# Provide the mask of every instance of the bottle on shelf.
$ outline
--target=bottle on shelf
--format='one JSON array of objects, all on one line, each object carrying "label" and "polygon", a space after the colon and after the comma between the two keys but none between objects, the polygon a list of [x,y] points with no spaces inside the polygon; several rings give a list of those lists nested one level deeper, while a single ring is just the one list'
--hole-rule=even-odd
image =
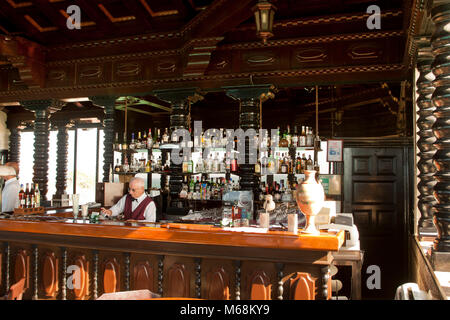
[{"label": "bottle on shelf", "polygon": [[153,142],[153,147],[155,148],[159,148],[160,146],[160,129],[158,128],[154,130],[156,131],[155,132]]},{"label": "bottle on shelf", "polygon": [[29,184],[30,183],[26,183],[25,196],[25,208],[31,208],[31,198]]},{"label": "bottle on shelf", "polygon": [[117,173],[121,172],[122,170],[119,160],[120,159],[117,159],[117,163],[116,163],[114,171]]},{"label": "bottle on shelf", "polygon": [[168,128],[165,128],[165,130],[162,137],[162,143],[164,144],[169,143],[169,137]]},{"label": "bottle on shelf", "polygon": [[313,147],[314,145],[314,136],[312,130],[312,128],[311,127],[307,127],[306,142],[306,146],[309,147]]},{"label": "bottle on shelf", "polygon": [[138,131],[138,135],[137,139],[135,143],[135,149],[141,149],[142,145],[141,141],[142,141],[141,133],[142,132]]},{"label": "bottle on shelf", "polygon": [[40,199],[41,197],[39,187],[37,183],[35,185],[35,205],[36,207],[40,207]]},{"label": "bottle on shelf", "polygon": [[124,131],[123,137],[122,150],[126,150],[128,149],[127,146],[127,139],[126,134]]},{"label": "bottle on shelf", "polygon": [[304,170],[307,170],[307,159],[304,153],[303,152],[301,160],[301,164],[303,171],[304,174]]},{"label": "bottle on shelf", "polygon": [[115,140],[113,148],[115,149],[113,150],[120,151],[122,146],[120,142],[119,141],[119,134],[117,131],[115,135]]},{"label": "bottle on shelf", "polygon": [[153,140],[152,133],[152,129],[149,128],[148,130],[147,141],[147,149],[151,149],[153,146]]},{"label": "bottle on shelf", "polygon": [[294,126],[294,132],[292,136],[292,147],[297,147],[298,145],[298,137],[297,126]]},{"label": "bottle on shelf", "polygon": [[143,132],[143,136],[141,142],[141,148],[143,149],[147,149],[147,134],[145,130]]},{"label": "bottle on shelf", "polygon": [[285,135],[285,139],[286,139],[288,143],[288,147],[291,147],[292,145],[292,136],[290,132],[290,127],[288,124],[287,127]]},{"label": "bottle on shelf", "polygon": [[306,145],[306,139],[305,126],[300,127],[302,128],[301,133],[299,137],[299,147],[305,147]]},{"label": "bottle on shelf", "polygon": [[151,173],[151,164],[150,160],[148,160],[145,167],[145,172],[149,173],[150,171]]},{"label": "bottle on shelf", "polygon": [[131,135],[131,140],[129,145],[129,149],[132,150],[134,150],[136,147],[136,143],[134,135],[134,131]]},{"label": "bottle on shelf", "polygon": [[20,185],[19,198],[19,208],[25,208],[26,203],[25,192],[23,188],[23,184]]},{"label": "bottle on shelf", "polygon": [[309,159],[308,157],[306,164],[307,170],[312,170],[314,169],[313,162],[311,158],[311,155],[309,155]]}]

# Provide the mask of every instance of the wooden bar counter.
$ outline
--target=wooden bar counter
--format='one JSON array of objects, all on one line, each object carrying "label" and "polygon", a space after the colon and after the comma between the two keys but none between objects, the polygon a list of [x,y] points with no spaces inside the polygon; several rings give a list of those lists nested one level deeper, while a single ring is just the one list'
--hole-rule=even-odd
[{"label": "wooden bar counter", "polygon": [[344,241],[344,233],[332,231],[315,236],[303,234],[294,235],[285,231],[265,231],[257,228],[237,229],[222,228],[211,225],[168,223],[125,222],[105,220],[95,224],[79,219],[75,222],[63,213],[38,217],[0,218],[1,264],[0,293],[5,294],[12,285],[24,277],[27,283],[23,299],[95,299],[103,293],[142,289],[148,289],[165,297],[183,297],[207,299],[331,299],[331,280],[329,269],[333,259],[331,252],[339,250]]}]

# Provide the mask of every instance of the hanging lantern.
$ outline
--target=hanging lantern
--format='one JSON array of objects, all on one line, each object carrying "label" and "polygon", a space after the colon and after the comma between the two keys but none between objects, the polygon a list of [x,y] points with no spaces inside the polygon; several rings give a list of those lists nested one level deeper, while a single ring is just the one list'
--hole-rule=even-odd
[{"label": "hanging lantern", "polygon": [[273,4],[266,0],[259,0],[257,4],[253,7],[253,11],[255,16],[257,35],[260,39],[261,37],[265,45],[267,43],[267,39],[273,36],[272,29],[273,25],[273,21],[276,8]]}]

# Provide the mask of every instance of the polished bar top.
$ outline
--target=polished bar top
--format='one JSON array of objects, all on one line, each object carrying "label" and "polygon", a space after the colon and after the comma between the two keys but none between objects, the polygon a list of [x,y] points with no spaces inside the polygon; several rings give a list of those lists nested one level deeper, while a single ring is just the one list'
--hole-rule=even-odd
[{"label": "polished bar top", "polygon": [[68,213],[58,213],[39,217],[27,216],[0,219],[0,232],[13,232],[87,237],[107,239],[106,238],[167,242],[243,247],[270,248],[296,250],[306,250],[337,251],[343,245],[345,236],[344,231],[333,231],[323,232],[319,235],[302,234],[300,230],[297,235],[286,231],[275,231],[253,227],[243,228],[225,228],[212,225],[176,223],[154,223],[131,221],[102,220],[97,223],[91,223],[87,220],[79,219],[75,222]]}]

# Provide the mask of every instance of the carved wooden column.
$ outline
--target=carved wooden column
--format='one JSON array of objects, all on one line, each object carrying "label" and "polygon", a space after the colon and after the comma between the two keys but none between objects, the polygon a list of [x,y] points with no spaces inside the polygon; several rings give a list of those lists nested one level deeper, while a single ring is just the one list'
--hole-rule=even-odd
[{"label": "carved wooden column", "polygon": [[423,235],[435,232],[436,230],[433,224],[432,214],[432,209],[436,201],[433,195],[433,189],[436,182],[433,176],[436,171],[432,159],[436,151],[435,143],[436,139],[433,134],[432,127],[436,119],[433,113],[435,109],[432,103],[431,99],[434,89],[432,82],[434,76],[431,71],[431,65],[433,58],[429,38],[423,38],[418,41],[419,48],[418,52],[417,67],[420,73],[419,77],[416,84],[418,96],[417,100],[418,116],[417,123],[419,140],[417,142],[417,146],[420,152],[418,154],[419,159],[417,164],[418,166],[420,182],[418,184],[419,198],[418,206],[421,216],[419,220],[419,233]]},{"label": "carved wooden column", "polygon": [[68,141],[69,137],[68,133],[68,129],[67,125],[70,122],[68,118],[67,120],[62,120],[52,121],[54,126],[58,129],[57,138],[57,151],[56,184],[56,192],[53,196],[53,206],[60,206],[69,205],[69,198],[66,193],[67,181],[67,175],[68,153]]},{"label": "carved wooden column", "polygon": [[[198,88],[186,88],[188,89],[166,90],[160,90],[153,92],[157,97],[172,104],[172,112],[170,116],[170,135],[177,129],[189,129],[190,125],[189,112],[189,103],[194,103],[201,97],[198,93]],[[175,164],[171,158],[170,168],[171,174],[169,182],[170,196],[171,201],[177,199],[182,188],[183,179],[182,168],[182,164]]]},{"label": "carved wooden column", "polygon": [[21,142],[20,130],[16,127],[14,128],[9,128],[10,132],[9,143],[9,150],[8,161],[15,162],[19,163],[20,155],[20,140]]},{"label": "carved wooden column", "polygon": [[89,99],[96,105],[105,107],[105,116],[103,121],[104,127],[104,154],[103,177],[103,182],[109,182],[109,169],[114,167],[114,153],[113,149],[114,137],[114,123],[115,103],[116,97],[112,96],[94,96]]},{"label": "carved wooden column", "polygon": [[434,214],[433,218],[438,232],[438,235],[434,243],[434,251],[439,252],[450,252],[450,236],[449,232],[450,214],[450,31],[449,27],[450,23],[450,3],[437,5],[432,9],[431,14],[435,26],[435,30],[431,39],[431,44],[434,57],[431,68],[436,78],[433,82],[435,89],[432,96],[432,101],[436,109],[434,113],[436,117],[436,121],[432,128],[433,132],[437,139],[435,144],[437,150],[433,158],[433,161],[437,171],[435,175],[437,182],[434,188],[434,192],[437,202],[434,206]]},{"label": "carved wooden column", "polygon": [[[239,100],[240,104],[239,127],[245,131],[249,129],[254,129],[258,134],[260,127],[260,99],[262,95],[268,93],[271,85],[256,85],[254,86],[230,87],[224,87],[227,95],[237,100]],[[256,150],[256,155],[250,154],[251,149],[249,147],[250,141],[245,141],[245,163],[239,165],[240,177],[240,190],[251,190],[254,192],[254,196],[257,197],[259,188],[260,178],[255,175],[255,163],[251,163],[250,158],[258,155]]]},{"label": "carved wooden column", "polygon": [[36,100],[32,101],[25,101],[21,103],[25,108],[35,112],[35,124],[34,137],[35,135],[34,150],[33,183],[38,184],[41,195],[41,206],[49,206],[49,201],[47,201],[48,181],[48,170],[49,148],[49,115],[50,113],[49,108],[52,104],[53,100]]}]

